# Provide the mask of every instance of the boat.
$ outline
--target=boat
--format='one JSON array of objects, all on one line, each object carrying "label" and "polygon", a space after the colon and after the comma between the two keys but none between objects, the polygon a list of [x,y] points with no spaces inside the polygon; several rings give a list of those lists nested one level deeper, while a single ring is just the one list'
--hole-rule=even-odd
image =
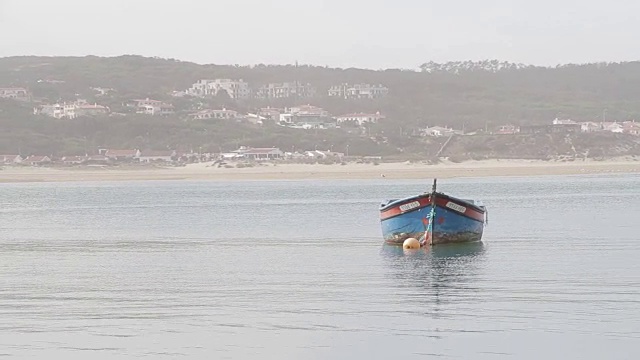
[{"label": "boat", "polygon": [[418,240],[421,246],[456,243],[465,243],[480,242],[488,219],[488,213],[486,207],[474,200],[462,199],[436,191],[437,179],[434,179],[432,191],[421,194],[400,199],[389,200],[380,204],[380,219],[384,243],[392,245],[402,245],[407,238],[414,238]]}]

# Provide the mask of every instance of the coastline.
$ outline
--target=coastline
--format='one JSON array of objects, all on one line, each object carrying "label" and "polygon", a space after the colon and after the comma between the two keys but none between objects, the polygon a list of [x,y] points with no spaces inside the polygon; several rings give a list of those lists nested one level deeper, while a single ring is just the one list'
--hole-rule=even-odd
[{"label": "coastline", "polygon": [[265,164],[253,167],[234,168],[214,167],[207,163],[190,164],[183,167],[155,167],[103,168],[85,167],[61,168],[6,166],[0,170],[0,183],[49,182],[108,181],[163,180],[215,180],[222,181],[245,180],[308,180],[395,179],[453,178],[460,177],[523,176],[564,175],[615,173],[640,173],[640,162],[632,159],[612,159],[601,161],[589,160],[585,161],[563,162],[532,160],[488,160],[457,163],[446,162],[435,165],[403,162],[372,164],[360,164],[350,163],[345,165],[301,164]]}]

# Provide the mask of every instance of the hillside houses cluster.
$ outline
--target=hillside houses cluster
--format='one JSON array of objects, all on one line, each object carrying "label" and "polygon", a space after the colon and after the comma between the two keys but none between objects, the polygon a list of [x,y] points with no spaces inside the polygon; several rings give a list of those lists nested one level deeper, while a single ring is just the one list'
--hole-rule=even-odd
[{"label": "hillside houses cluster", "polygon": [[376,123],[386,117],[378,112],[374,114],[364,113],[357,113],[334,116],[330,114],[327,110],[317,106],[307,104],[298,106],[281,108],[266,107],[258,109],[256,112],[244,113],[229,109],[206,109],[187,115],[190,120],[232,120],[245,121],[256,124],[262,124],[269,122],[293,128],[308,129],[326,129],[339,127],[342,124],[349,122],[361,126],[367,123]]},{"label": "hillside houses cluster", "polygon": [[579,122],[568,119],[560,119],[556,118],[550,124],[544,125],[528,125],[524,126],[506,125],[501,125],[494,134],[539,134],[562,133],[576,133],[580,132],[584,133],[607,132],[640,136],[640,123],[634,121],[592,122],[593,121]]},{"label": "hillside houses cluster", "polygon": [[572,120],[554,119],[553,125],[559,125],[573,127],[577,130],[579,126],[580,132],[604,132],[621,133],[633,135],[640,135],[640,123],[636,123],[635,121],[627,121],[619,122],[615,121],[611,122],[604,121],[600,122],[577,122]]},{"label": "hillside houses cluster", "polygon": [[197,157],[197,154],[179,154],[173,150],[158,151],[150,150],[141,151],[137,149],[99,149],[97,154],[92,155],[55,157],[51,155],[32,155],[28,156],[14,155],[0,155],[0,165],[20,165],[35,166],[58,165],[105,165],[123,163],[169,163],[181,161],[193,161],[192,157]]},{"label": "hillside houses cluster", "polygon": [[119,149],[98,149],[97,154],[92,155],[55,157],[50,155],[31,155],[27,156],[17,155],[0,155],[0,166],[6,165],[21,166],[64,166],[87,165],[97,165],[101,166],[123,164],[172,164],[204,162],[239,161],[254,161],[304,159],[319,160],[331,158],[336,159],[342,159],[346,154],[329,150],[324,151],[315,149],[311,150],[286,152],[276,147],[266,148],[258,148],[242,146],[237,149],[229,152],[209,153],[179,152],[175,150],[159,150]]},{"label": "hillside houses cluster", "polygon": [[[328,129],[341,127],[346,125],[363,127],[387,119],[381,112],[370,113],[358,112],[343,114],[330,114],[327,110],[309,103],[290,107],[265,107],[246,112],[228,108],[201,108],[177,111],[172,103],[145,97],[144,99],[132,99],[123,104],[132,113],[154,116],[168,116],[178,113],[184,120],[205,121],[232,120],[260,125],[268,122],[297,129]],[[317,89],[310,83],[291,82],[269,83],[254,87],[244,80],[219,78],[210,80],[202,79],[195,82],[187,90],[174,92],[173,96],[190,96],[198,98],[215,97],[223,91],[231,98],[237,100],[254,99],[296,99],[298,103],[303,103],[302,99],[312,98],[318,94]],[[518,126],[506,123],[491,131],[487,129],[483,132],[501,135],[570,132],[610,132],[640,136],[639,124],[634,121],[612,122],[578,122],[566,119],[554,119],[550,125],[528,125]],[[58,119],[72,119],[85,116],[116,115],[125,115],[112,113],[109,107],[95,102],[91,103],[81,99],[75,101],[49,104],[41,104],[33,108],[33,113]],[[341,83],[330,87],[326,92],[326,96],[345,99],[377,99],[389,95],[389,90],[385,85],[361,83],[357,84]],[[432,137],[475,134],[443,126],[433,126],[414,130],[414,134]],[[34,98],[28,89],[20,87],[2,87],[0,91],[0,99],[7,99],[19,101],[30,101]],[[116,91],[112,88],[91,87],[97,97],[103,97]]]},{"label": "hillside houses cluster", "polygon": [[[210,97],[219,95],[221,91],[225,91],[231,99],[241,100],[254,99],[259,99],[263,100],[270,99],[297,98],[311,98],[318,94],[316,87],[309,83],[292,82],[270,83],[255,87],[250,86],[250,84],[241,79],[201,79],[194,83],[190,88],[185,91],[174,92],[174,96],[183,96]],[[345,83],[332,86],[325,94],[330,97],[338,97],[346,99],[376,99],[384,97],[388,95],[389,89],[383,85],[379,84],[351,84]]]},{"label": "hillside houses cluster", "polygon": [[[608,132],[640,136],[640,122],[631,121],[617,122],[578,122],[571,120],[559,119],[555,118],[550,124],[542,125],[528,125],[518,126],[511,124],[501,125],[488,133],[498,135],[532,134],[579,133]],[[434,126],[421,129],[417,132],[423,136],[429,136],[436,137],[458,135],[473,135],[477,132],[465,133],[464,131],[442,126]]]},{"label": "hillside houses cluster", "polygon": [[[362,126],[368,123],[375,123],[385,118],[383,114],[359,112],[339,115],[333,115],[324,109],[310,104],[280,108],[266,107],[243,113],[233,109],[221,108],[206,108],[182,114],[185,120],[231,120],[244,121],[255,124],[263,124],[268,121],[279,125],[302,129],[326,129],[335,128],[347,123]],[[184,96],[204,97],[215,96],[223,89],[232,99],[247,99],[253,97],[263,99],[296,98],[307,98],[315,96],[316,90],[311,84],[293,83],[271,83],[259,87],[254,91],[244,80],[220,79],[199,80],[184,92]],[[49,104],[40,104],[33,108],[33,113],[58,119],[72,119],[83,116],[124,115],[112,113],[110,107],[96,103],[90,103],[82,99],[74,101]],[[332,87],[327,94],[348,99],[377,98],[388,95],[388,89],[381,85],[358,84],[351,85],[345,83]],[[158,100],[145,98],[128,100],[124,105],[133,113],[155,116],[166,116],[176,114],[176,110],[173,104]],[[30,93],[25,88],[2,88],[0,92],[1,97],[17,100],[31,99]],[[109,88],[92,87],[97,97],[105,96],[116,90]]]},{"label": "hillside houses cluster", "polygon": [[331,97],[336,97],[346,99],[375,99],[382,98],[388,95],[389,89],[383,85],[359,84],[352,84],[345,83],[332,86],[328,91],[328,95]]}]

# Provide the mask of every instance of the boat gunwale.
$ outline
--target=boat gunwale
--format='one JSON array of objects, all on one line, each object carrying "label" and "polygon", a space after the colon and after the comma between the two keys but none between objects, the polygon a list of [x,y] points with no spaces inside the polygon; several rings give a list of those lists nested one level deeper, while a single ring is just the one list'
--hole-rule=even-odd
[{"label": "boat gunwale", "polygon": [[[401,205],[408,203],[417,199],[425,198],[429,198],[431,195],[431,193],[426,193],[399,199],[393,200],[393,201],[379,208],[379,210],[381,213],[393,207]],[[444,193],[436,192],[436,198],[438,197],[445,198],[456,203],[460,205],[468,206],[479,212],[483,214],[486,212],[486,208],[483,206],[479,206],[462,199],[445,194]],[[420,207],[404,213],[408,213],[425,207]]]}]

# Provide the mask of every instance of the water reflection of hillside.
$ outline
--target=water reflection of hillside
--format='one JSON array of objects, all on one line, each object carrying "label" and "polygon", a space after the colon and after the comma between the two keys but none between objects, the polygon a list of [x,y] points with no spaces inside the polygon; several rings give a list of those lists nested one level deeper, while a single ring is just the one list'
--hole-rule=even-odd
[{"label": "water reflection of hillside", "polygon": [[383,245],[381,253],[389,270],[387,274],[398,288],[409,295],[408,301],[428,305],[468,301],[478,289],[474,285],[476,279],[480,276],[485,253],[485,244],[479,243],[442,245],[407,251],[398,246]]}]

